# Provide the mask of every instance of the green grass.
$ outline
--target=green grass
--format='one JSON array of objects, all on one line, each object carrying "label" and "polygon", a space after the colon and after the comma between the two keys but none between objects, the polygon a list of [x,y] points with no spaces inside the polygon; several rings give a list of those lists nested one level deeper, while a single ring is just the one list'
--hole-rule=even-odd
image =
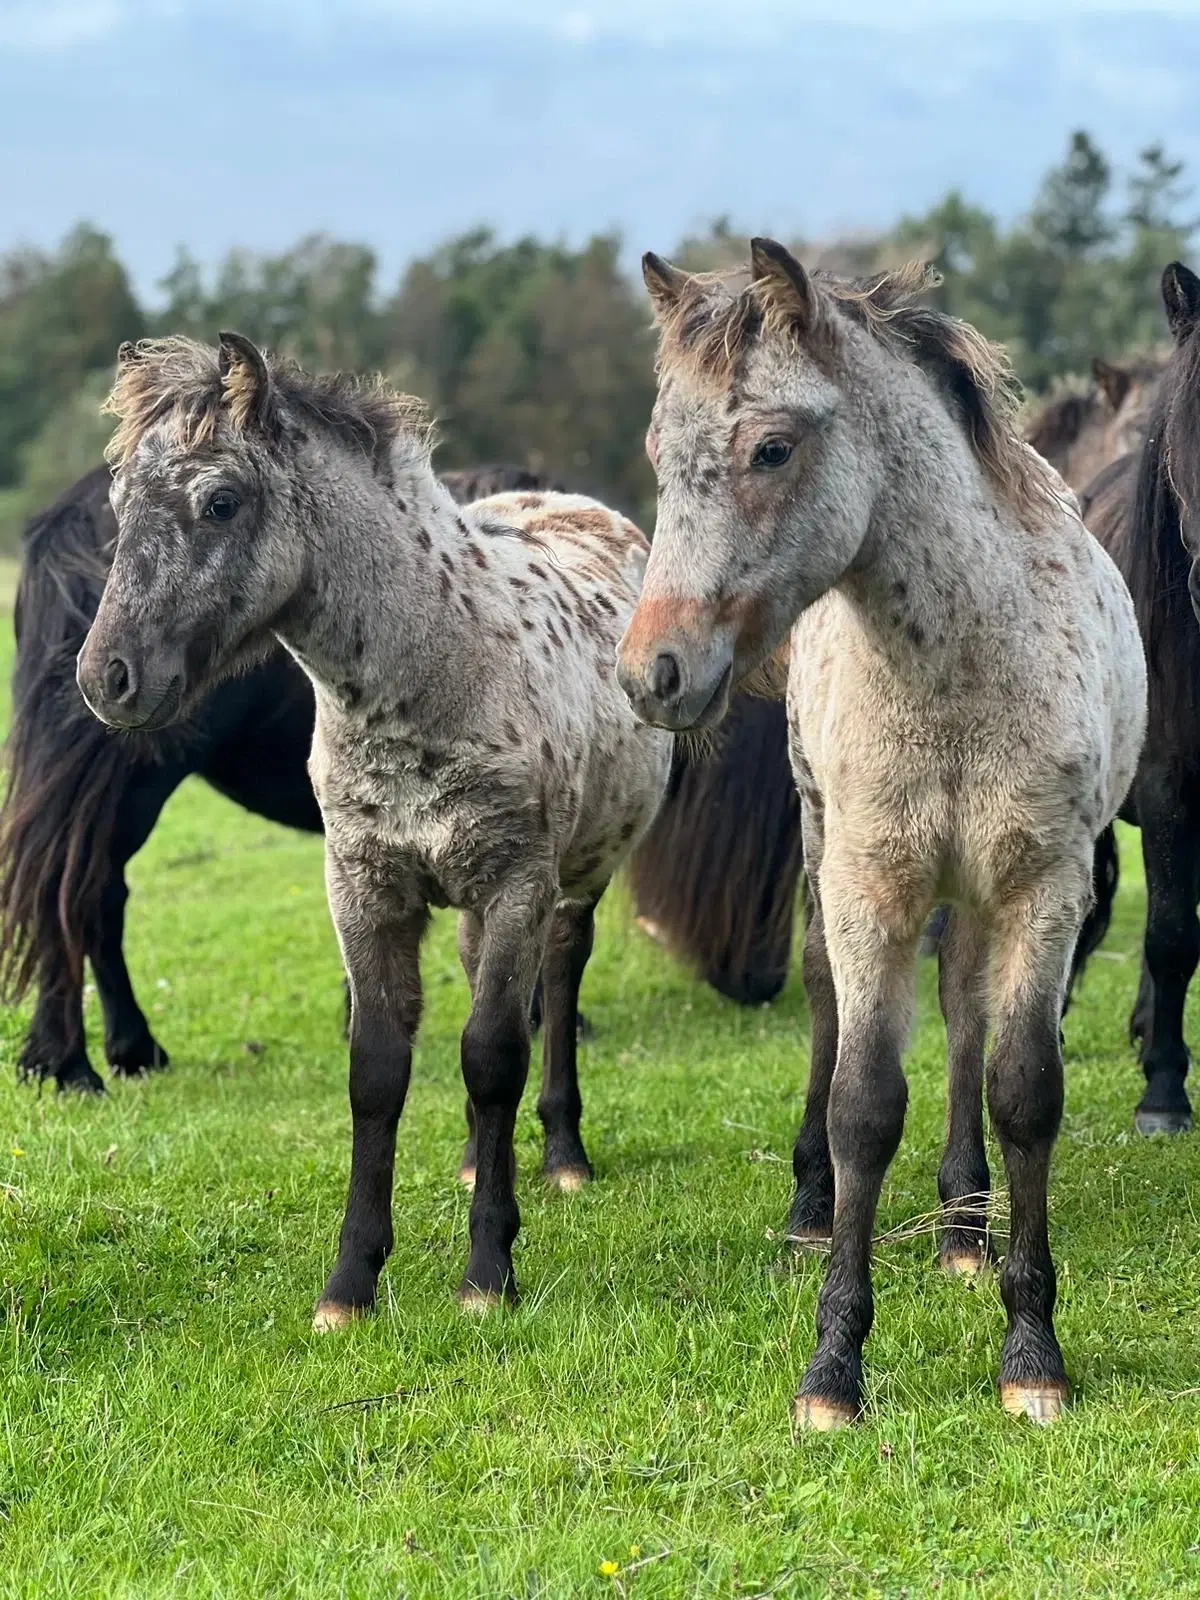
[{"label": "green grass", "polygon": [[[174,1065],[152,1081],[116,1085],[102,1104],[35,1094],[12,1081],[23,1015],[3,1017],[0,1124],[0,1595],[457,1596],[1042,1595],[1200,1593],[1200,1242],[1194,1198],[1200,1143],[1141,1143],[1129,1130],[1139,1081],[1125,1040],[1144,897],[1129,837],[1117,924],[1068,1023],[1068,1107],[1053,1180],[1052,1237],[1061,1277],[1058,1325],[1077,1399],[1065,1421],[1046,1433],[1003,1416],[993,1386],[1004,1324],[994,1281],[974,1290],[938,1275],[928,1235],[880,1249],[866,1422],[843,1435],[790,1437],[788,1404],[811,1347],[820,1262],[781,1271],[791,1149],[807,1067],[807,1023],[798,976],[769,1011],[741,1012],[692,980],[632,929],[623,897],[608,901],[583,999],[598,1031],[583,1053],[586,1135],[600,1181],[580,1197],[549,1196],[538,1182],[539,1134],[531,1102],[519,1121],[522,1307],[479,1323],[458,1314],[451,1295],[465,1260],[467,1202],[453,1180],[463,1129],[456,1041],[467,1003],[449,916],[438,916],[425,955],[427,1010],[398,1156],[396,1251],[384,1275],[381,1314],[342,1337],[314,1337],[308,1324],[340,1224],[349,1146],[339,966],[323,899],[320,842],[269,827],[189,782],[134,865],[129,951],[136,982]],[[944,1100],[943,1043],[930,970],[923,971],[906,1138],[883,1193],[881,1230],[932,1207]]]}]

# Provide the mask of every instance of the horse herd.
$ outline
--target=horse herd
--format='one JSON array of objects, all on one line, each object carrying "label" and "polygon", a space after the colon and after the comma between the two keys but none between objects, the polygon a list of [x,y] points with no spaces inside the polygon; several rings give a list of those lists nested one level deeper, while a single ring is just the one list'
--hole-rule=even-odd
[{"label": "horse herd", "polygon": [[[659,326],[659,390],[646,441],[660,490],[653,544],[618,511],[507,468],[435,477],[423,408],[375,380],[312,375],[228,332],[214,349],[181,338],[122,345],[109,406],[118,421],[105,466],[28,528],[15,615],[18,647],[7,795],[0,819],[0,971],[11,995],[39,991],[20,1069],[65,1088],[103,1089],[85,1051],[82,1000],[85,961],[93,968],[113,1071],[136,1074],[167,1063],[135,999],[122,952],[126,864],[189,772],[262,815],[325,834],[327,890],[350,989],[351,1179],[339,1250],[313,1323],[330,1330],[371,1309],[392,1238],[392,1164],[421,1008],[419,949],[431,906],[455,906],[472,1001],[461,1049],[470,1128],[460,1176],[474,1188],[461,1304],[478,1310],[515,1298],[514,1124],[540,1016],[546,1177],[566,1190],[589,1180],[576,1064],[577,1002],[599,897],[626,861],[644,924],[736,1001],[769,1001],[784,983],[802,858],[812,1059],[788,1231],[795,1243],[829,1242],[814,1354],[795,1400],[799,1426],[834,1428],[862,1412],[862,1348],[873,1318],[869,1254],[880,1187],[901,1135],[907,1094],[901,1063],[921,943],[936,943],[949,1051],[949,1129],[939,1177],[942,1265],[975,1274],[991,1261],[983,1096],[1007,1171],[1012,1229],[999,1280],[1008,1320],[998,1380],[1006,1409],[1048,1423],[1064,1408],[1068,1380],[1052,1322],[1057,1283],[1047,1235],[1047,1178],[1063,1100],[1060,1021],[1071,982],[1106,930],[1116,886],[1115,816],[1141,827],[1149,898],[1144,967],[1132,1024],[1147,1081],[1136,1119],[1143,1133],[1190,1128],[1182,1006],[1199,955],[1200,523],[1200,279],[1176,262],[1162,278],[1173,349],[1164,363],[1097,367],[1098,394],[1060,396],[1020,435],[1005,356],[970,327],[924,304],[931,276],[916,267],[855,283],[808,271],[781,245],[760,238],[742,272],[690,275],[649,254],[643,272]],[[686,735],[716,729],[709,754]]]}]

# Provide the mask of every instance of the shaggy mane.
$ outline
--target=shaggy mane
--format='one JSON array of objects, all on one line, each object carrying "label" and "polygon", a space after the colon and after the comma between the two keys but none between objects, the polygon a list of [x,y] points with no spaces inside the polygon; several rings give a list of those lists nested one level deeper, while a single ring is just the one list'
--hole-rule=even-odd
[{"label": "shaggy mane", "polygon": [[[180,336],[124,346],[114,385],[102,409],[120,420],[105,453],[114,469],[125,463],[150,428],[170,418],[177,441],[190,449],[211,443],[222,417],[240,434],[250,428],[255,399],[245,367],[237,365],[222,379],[217,349]],[[428,449],[430,424],[422,401],[396,392],[381,376],[367,378],[341,373],[313,376],[287,357],[266,356],[273,402],[298,421],[318,425],[377,459],[403,434],[412,434],[415,447]]]},{"label": "shaggy mane", "polygon": [[747,272],[693,275],[673,304],[660,309],[659,367],[686,364],[722,385],[731,384],[750,347],[764,339],[782,340],[804,348],[826,368],[836,361],[842,318],[866,330],[879,342],[928,371],[955,412],[986,475],[1030,527],[1041,525],[1048,513],[1061,507],[1055,476],[1022,439],[1016,425],[1021,392],[1005,350],[961,320],[919,303],[919,297],[942,281],[934,268],[915,262],[865,280],[843,280],[818,270],[809,274],[820,308],[816,326],[801,331],[790,287],[774,276],[751,280]]}]

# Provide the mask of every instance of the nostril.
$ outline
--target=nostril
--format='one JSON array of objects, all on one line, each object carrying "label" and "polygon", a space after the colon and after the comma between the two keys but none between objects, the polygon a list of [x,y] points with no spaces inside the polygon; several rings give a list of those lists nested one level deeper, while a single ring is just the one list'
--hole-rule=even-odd
[{"label": "nostril", "polygon": [[114,656],[110,658],[104,670],[103,683],[106,698],[113,703],[122,703],[132,696],[136,688],[136,682],[129,666],[122,658]]},{"label": "nostril", "polygon": [[660,702],[670,701],[678,697],[681,684],[681,676],[677,659],[671,652],[662,651],[656,655],[651,672],[650,685],[652,694]]}]

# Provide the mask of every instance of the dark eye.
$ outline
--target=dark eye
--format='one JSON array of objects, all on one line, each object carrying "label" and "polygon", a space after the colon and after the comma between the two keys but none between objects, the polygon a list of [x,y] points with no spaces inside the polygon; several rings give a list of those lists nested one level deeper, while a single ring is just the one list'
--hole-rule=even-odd
[{"label": "dark eye", "polygon": [[205,509],[204,516],[208,519],[220,522],[226,522],[232,519],[240,507],[241,502],[236,494],[228,490],[220,490],[213,495]]},{"label": "dark eye", "polygon": [[756,448],[751,459],[752,468],[773,469],[784,466],[793,454],[793,444],[784,438],[769,438],[760,442]]}]

